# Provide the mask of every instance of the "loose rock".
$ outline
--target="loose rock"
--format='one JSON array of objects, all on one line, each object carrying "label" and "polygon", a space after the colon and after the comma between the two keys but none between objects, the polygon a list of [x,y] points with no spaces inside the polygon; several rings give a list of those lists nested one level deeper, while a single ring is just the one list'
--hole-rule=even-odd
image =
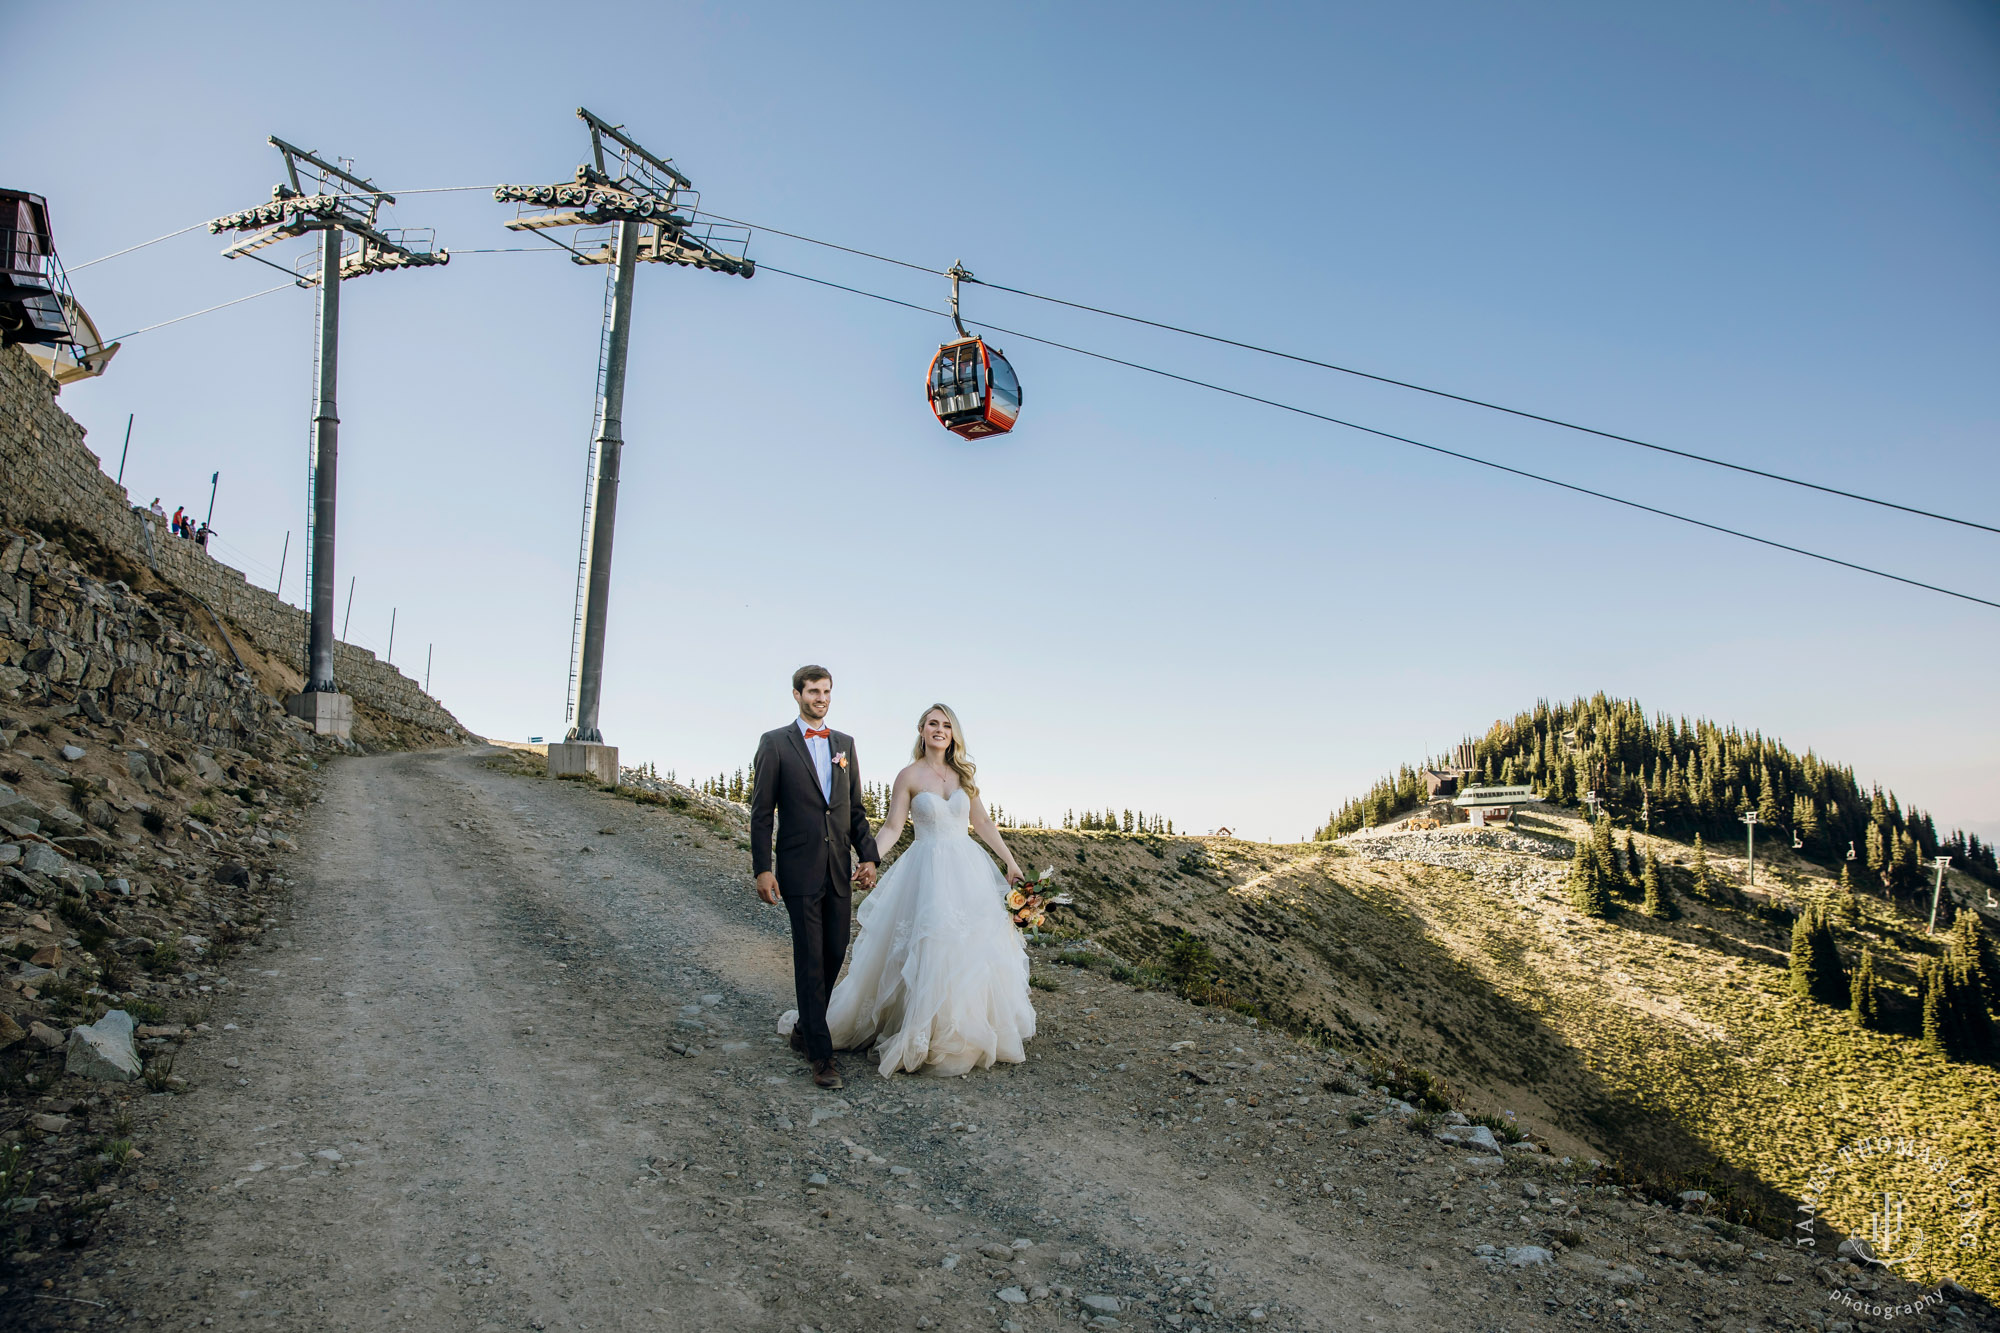
[{"label": "loose rock", "polygon": [[134,1024],[128,1013],[122,1010],[112,1010],[94,1025],[76,1027],[70,1034],[65,1067],[67,1073],[104,1081],[129,1082],[141,1073],[142,1064],[133,1044]]}]

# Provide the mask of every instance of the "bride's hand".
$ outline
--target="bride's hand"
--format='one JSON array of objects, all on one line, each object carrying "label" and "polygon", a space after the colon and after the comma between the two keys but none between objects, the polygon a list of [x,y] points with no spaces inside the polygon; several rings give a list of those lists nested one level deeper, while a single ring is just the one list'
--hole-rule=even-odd
[{"label": "bride's hand", "polygon": [[1025,877],[1018,865],[1010,862],[1007,867],[1006,873],[1009,886],[1016,886],[1025,883]]}]

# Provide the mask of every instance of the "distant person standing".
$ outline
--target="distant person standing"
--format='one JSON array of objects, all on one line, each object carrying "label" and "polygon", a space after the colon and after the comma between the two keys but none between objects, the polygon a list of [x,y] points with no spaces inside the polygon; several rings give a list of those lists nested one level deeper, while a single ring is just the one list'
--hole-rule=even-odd
[{"label": "distant person standing", "polygon": [[186,533],[183,526],[184,522],[185,510],[184,506],[177,506],[171,519],[170,526],[174,535],[184,537]]},{"label": "distant person standing", "polygon": [[194,540],[200,548],[206,551],[209,539],[214,530],[204,521],[194,534]]},{"label": "distant person standing", "polygon": [[150,506],[150,512],[164,523],[169,517],[163,507],[160,497],[155,497]]}]

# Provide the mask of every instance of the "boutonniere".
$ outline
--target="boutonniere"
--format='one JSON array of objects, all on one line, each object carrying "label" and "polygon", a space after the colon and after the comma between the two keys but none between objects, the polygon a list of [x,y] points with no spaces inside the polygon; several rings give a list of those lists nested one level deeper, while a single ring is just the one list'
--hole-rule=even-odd
[{"label": "boutonniere", "polygon": [[845,751],[834,754],[833,763],[843,768],[848,767],[848,757]]}]

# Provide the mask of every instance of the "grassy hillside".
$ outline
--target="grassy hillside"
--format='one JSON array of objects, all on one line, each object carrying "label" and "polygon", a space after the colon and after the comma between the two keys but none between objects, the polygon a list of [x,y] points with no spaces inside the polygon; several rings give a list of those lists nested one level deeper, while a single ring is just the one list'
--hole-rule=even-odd
[{"label": "grassy hillside", "polygon": [[[1418,1067],[1447,1081],[1461,1108],[1511,1112],[1558,1151],[1585,1153],[1703,1186],[1760,1209],[1774,1233],[1787,1226],[1800,1193],[1818,1188],[1820,1217],[1843,1234],[1858,1232],[1879,1200],[1862,1174],[1821,1170],[1842,1145],[1869,1135],[1918,1136],[1949,1157],[1985,1218],[2000,1218],[2000,1077],[1991,1065],[1948,1064],[1917,1041],[1914,971],[1934,946],[1886,900],[1863,898],[1859,923],[1838,931],[1849,964],[1865,941],[1889,990],[1885,1031],[1859,1030],[1844,1012],[1792,998],[1787,985],[1790,907],[1834,891],[1827,872],[1781,849],[1759,854],[1759,892],[1744,896],[1741,858],[1710,853],[1714,900],[1691,897],[1685,844],[1638,834],[1638,846],[1669,863],[1685,915],[1667,923],[1625,909],[1606,922],[1578,914],[1564,892],[1571,840],[1585,832],[1580,820],[1550,809],[1520,832],[1388,832],[1292,846],[1110,833],[1009,831],[1021,862],[1061,867],[1079,904],[1060,924],[1137,965],[1130,978],[1253,1009],[1274,1021],[1384,1063]],[[1907,1225],[1928,1230],[1921,1252],[1903,1272],[2000,1295],[2000,1263],[1990,1229],[1959,1249],[1957,1220],[1916,1191]]]}]

